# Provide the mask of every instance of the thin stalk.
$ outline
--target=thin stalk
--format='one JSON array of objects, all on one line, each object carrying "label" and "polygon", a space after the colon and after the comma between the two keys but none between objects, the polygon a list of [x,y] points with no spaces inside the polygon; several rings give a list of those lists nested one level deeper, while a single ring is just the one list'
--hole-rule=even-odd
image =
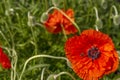
[{"label": "thin stalk", "polygon": [[95,30],[98,31],[100,30],[98,28],[96,24],[95,26]]},{"label": "thin stalk", "polygon": [[[11,40],[12,45],[11,43],[12,52],[11,53],[13,58],[12,59],[11,65],[12,64],[13,65],[12,67],[11,74],[12,72],[11,76],[11,80],[16,80],[16,75],[17,77],[16,72],[16,70],[18,57],[16,52],[15,49],[14,35],[13,33],[14,33],[12,29],[12,27],[11,27],[5,22],[6,29],[8,30]],[[12,17],[8,16],[8,21],[11,26],[12,23],[11,18]]]},{"label": "thin stalk", "polygon": [[117,9],[115,5],[113,5],[112,8],[114,9],[115,13],[115,15],[118,15],[118,13]]},{"label": "thin stalk", "polygon": [[26,62],[24,64],[22,71],[18,80],[21,80],[22,77],[28,63],[30,61],[34,59],[43,57],[56,59],[62,59],[68,61],[68,59],[64,57],[58,57],[47,55],[37,55],[33,56],[26,60]]},{"label": "thin stalk", "polygon": [[16,80],[17,73],[16,75],[17,71],[16,72],[17,65],[18,57],[16,52],[14,48],[13,51],[14,56],[15,54],[14,61],[14,68],[13,66],[14,74],[14,79],[12,80]]},{"label": "thin stalk", "polygon": [[[99,21],[100,20],[98,15],[98,11],[96,7],[92,8],[95,10],[96,17],[96,21]],[[95,27],[96,31],[99,31],[98,26],[96,24]]]},{"label": "thin stalk", "polygon": [[61,24],[63,35],[64,33],[65,40],[67,40],[67,36],[65,32],[64,26]]},{"label": "thin stalk", "polygon": [[66,10],[67,5],[65,4],[67,3],[66,0],[63,1],[64,10]]},{"label": "thin stalk", "polygon": [[48,7],[48,2],[49,1],[45,0],[45,8],[47,11]]},{"label": "thin stalk", "polygon": [[99,20],[98,11],[96,7],[92,8],[95,10],[96,15],[96,19]]},{"label": "thin stalk", "polygon": [[37,55],[37,50],[38,46],[37,48],[37,43],[34,32],[33,27],[31,25],[31,30],[34,42],[35,50],[35,55]]},{"label": "thin stalk", "polygon": [[10,48],[10,45],[7,39],[3,33],[2,32],[1,30],[0,33],[1,35],[7,43]]},{"label": "thin stalk", "polygon": [[[13,58],[12,62],[13,66],[13,79],[11,80],[16,80],[16,73],[17,63],[18,57],[16,52],[15,49],[14,36],[12,32],[11,31],[13,30],[10,30],[8,25],[7,24],[7,29],[8,29],[11,37],[12,47],[12,54]],[[11,22],[10,18],[9,21]]]},{"label": "thin stalk", "polygon": [[36,23],[34,24],[42,27],[44,26],[44,25],[40,23]]},{"label": "thin stalk", "polygon": [[66,72],[61,72],[53,77],[55,77],[55,80],[56,80],[56,78],[60,76],[65,74],[69,76],[74,80],[76,80],[70,73]]},{"label": "thin stalk", "polygon": [[44,67],[42,70],[41,76],[41,80],[43,80],[45,69]]},{"label": "thin stalk", "polygon": [[[33,26],[31,26],[31,30],[33,39],[34,47],[35,45],[34,51],[34,55],[37,55],[37,47],[38,49],[36,39],[34,33]],[[33,62],[33,65],[35,65],[35,59]],[[32,73],[33,74],[36,72],[33,70]]]}]

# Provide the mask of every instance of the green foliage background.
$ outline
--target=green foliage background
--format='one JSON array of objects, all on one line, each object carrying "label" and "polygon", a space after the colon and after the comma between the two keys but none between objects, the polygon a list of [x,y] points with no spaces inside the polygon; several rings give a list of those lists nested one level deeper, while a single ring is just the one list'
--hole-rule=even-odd
[{"label": "green foliage background", "polygon": [[[16,71],[16,76],[15,80],[18,80],[22,70],[24,64],[27,59],[35,55],[43,55],[41,54],[61,57],[65,57],[64,46],[66,40],[65,39],[63,34],[62,33],[56,34],[52,34],[46,31],[45,27],[44,26],[40,20],[41,19],[41,15],[45,12],[51,7],[53,6],[53,4],[52,0],[1,0],[0,5],[0,40],[1,46],[4,50],[5,53],[9,56],[11,60],[13,65],[16,60],[17,60]],[[81,31],[92,28],[95,29],[96,15],[94,9],[93,11],[93,7],[96,7],[98,11],[99,17],[102,21],[103,22],[103,26],[99,30],[107,34],[112,38],[116,48],[116,50],[120,51],[120,25],[114,25],[112,15],[115,15],[114,8],[113,10],[112,6],[115,5],[118,11],[118,12],[120,16],[120,2],[116,0],[57,0],[53,0],[55,4],[58,4],[58,8],[62,9],[66,9],[71,8],[74,10],[75,14],[75,21],[78,25]],[[45,67],[44,78],[44,80],[46,80],[49,75],[53,74],[57,74],[64,71],[71,73],[76,79],[77,80],[81,80],[72,70],[72,69],[68,67],[65,61],[60,59],[42,58],[38,58],[29,62],[22,78],[22,80],[40,80],[42,71]],[[6,70],[0,67],[0,80],[11,80],[11,71],[14,69]],[[112,73],[109,75],[104,76],[101,80],[117,80],[117,78],[120,78],[120,67],[116,72]],[[59,77],[58,76],[57,80],[73,80],[67,75],[63,75]],[[28,17],[28,13],[30,13],[30,16],[35,17],[30,20],[31,24],[28,25],[28,21],[29,21]],[[104,1],[107,3],[103,4],[102,5],[102,1]],[[73,35],[69,35],[68,37],[72,36]],[[43,67],[39,66],[43,65]],[[120,20],[117,21],[120,22]],[[99,29],[99,24],[98,27]]]}]

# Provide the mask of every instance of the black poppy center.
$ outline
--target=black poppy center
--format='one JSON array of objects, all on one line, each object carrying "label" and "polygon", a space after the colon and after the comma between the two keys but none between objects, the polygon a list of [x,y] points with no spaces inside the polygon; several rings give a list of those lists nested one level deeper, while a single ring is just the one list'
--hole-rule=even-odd
[{"label": "black poppy center", "polygon": [[89,49],[88,52],[88,57],[92,58],[93,60],[99,57],[100,53],[99,49],[97,47],[93,47]]}]

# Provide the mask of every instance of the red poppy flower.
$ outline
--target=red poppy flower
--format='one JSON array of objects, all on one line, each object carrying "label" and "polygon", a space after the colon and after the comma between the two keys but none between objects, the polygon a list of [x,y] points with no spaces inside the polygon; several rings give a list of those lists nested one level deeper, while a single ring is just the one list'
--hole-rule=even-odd
[{"label": "red poppy flower", "polygon": [[[44,23],[47,30],[52,33],[58,33],[62,31],[62,26],[64,29],[66,34],[73,34],[77,32],[77,30],[73,24],[62,14],[57,10],[53,10],[55,11],[51,14],[49,14],[48,20]],[[73,21],[74,19],[74,13],[72,9],[69,9],[65,12],[64,10],[63,12],[67,13],[65,14],[68,15]]]},{"label": "red poppy flower", "polygon": [[11,64],[9,59],[7,55],[4,53],[3,52],[1,47],[0,49],[0,63],[2,66],[2,67],[7,69],[11,68]]},{"label": "red poppy flower", "polygon": [[103,75],[108,74],[115,71],[118,67],[118,63],[119,63],[118,59],[118,55],[114,47],[114,45],[110,37],[107,35],[98,31],[97,31],[90,29],[91,30],[86,30],[82,32],[80,36],[75,36],[67,40],[66,44],[65,45],[65,49],[66,55],[69,60],[71,63],[73,69],[77,74],[80,77],[84,80],[97,80],[103,76]]}]

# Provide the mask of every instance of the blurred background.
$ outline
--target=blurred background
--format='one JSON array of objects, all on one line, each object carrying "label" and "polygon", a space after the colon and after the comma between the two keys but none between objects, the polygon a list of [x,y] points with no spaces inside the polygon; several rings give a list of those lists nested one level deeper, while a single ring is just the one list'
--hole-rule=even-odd
[{"label": "blurred background", "polygon": [[[55,56],[60,57],[67,57],[65,56],[64,47],[65,41],[66,41],[63,34],[62,33],[56,34],[52,34],[47,31],[40,19],[44,20],[46,20],[41,17],[43,13],[47,11],[50,7],[55,6],[61,9],[65,9],[66,10],[70,8],[74,10],[75,16],[74,14],[75,21],[78,25],[81,31],[92,28],[93,29],[99,29],[100,31],[105,33],[109,35],[112,39],[114,43],[115,47],[119,54],[120,54],[120,0],[1,0],[0,3],[0,45],[3,49],[4,51],[10,58],[13,68],[9,70],[3,69],[0,65],[0,80],[11,80],[12,73],[15,77],[14,80],[18,80],[24,65],[25,61],[30,57],[40,54]],[[47,80],[48,76],[52,74],[57,74],[64,71],[68,72],[74,76],[76,80],[81,80],[66,63],[66,61],[61,59],[43,58],[36,58],[38,59],[31,60],[28,64],[23,76],[21,80],[41,80],[42,73],[44,70],[44,73],[43,80]],[[104,76],[101,80],[120,80],[120,66],[117,71],[108,75]],[[57,80],[72,80],[71,76],[66,75],[62,75],[57,78]],[[71,38],[72,35],[67,36]],[[54,79],[50,79],[48,80],[52,80]]]}]

